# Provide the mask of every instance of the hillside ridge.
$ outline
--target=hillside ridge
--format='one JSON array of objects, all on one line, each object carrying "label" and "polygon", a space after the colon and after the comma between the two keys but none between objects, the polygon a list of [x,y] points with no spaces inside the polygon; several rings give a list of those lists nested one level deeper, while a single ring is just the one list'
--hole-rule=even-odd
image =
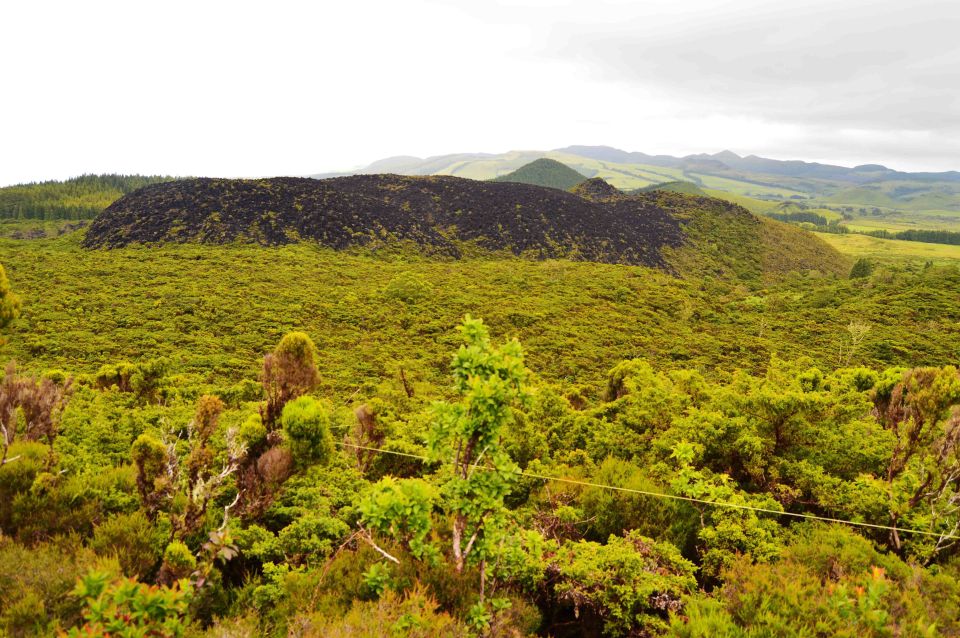
[{"label": "hillside ridge", "polygon": [[560,190],[525,184],[482,182],[452,177],[413,177],[384,174],[355,176],[318,180],[288,177],[257,180],[193,179],[146,187],[115,202],[91,224],[83,243],[87,247],[118,247],[133,243],[188,242],[213,243],[250,242],[276,246],[310,238],[335,250],[409,240],[431,255],[461,257],[463,242],[474,243],[484,250],[505,250],[538,258],[563,257],[601,262],[636,264],[667,268],[659,249],[664,246],[680,247],[684,239],[679,219],[650,199],[638,199],[618,205],[599,204]]},{"label": "hillside ridge", "polygon": [[[228,244],[238,242],[275,246],[308,240],[333,249],[380,248],[408,244],[428,256],[460,259],[473,251],[500,252],[536,259],[558,258],[653,267],[677,274],[701,272],[755,279],[765,272],[757,254],[789,251],[787,246],[764,247],[756,216],[739,206],[721,200],[660,191],[627,196],[600,179],[585,180],[574,193],[546,187],[507,182],[485,182],[446,176],[415,177],[384,174],[344,177],[321,180],[288,177],[254,180],[199,178],[148,186],[116,201],[92,222],[82,242],[86,248],[115,248],[133,244],[180,243]],[[822,256],[827,265],[803,262],[798,268],[841,272],[843,259],[812,235],[799,232],[792,241],[816,247],[804,252]]]}]

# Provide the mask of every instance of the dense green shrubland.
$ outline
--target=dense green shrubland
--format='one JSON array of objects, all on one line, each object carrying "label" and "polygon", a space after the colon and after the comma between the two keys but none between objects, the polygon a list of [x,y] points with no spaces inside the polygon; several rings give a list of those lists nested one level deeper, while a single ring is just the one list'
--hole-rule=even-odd
[{"label": "dense green shrubland", "polygon": [[[83,251],[71,236],[34,242],[0,241],[0,254],[24,308],[6,327],[5,355],[19,360],[0,380],[4,457],[0,470],[0,633],[18,636],[94,631],[121,624],[118,636],[149,627],[163,635],[208,636],[552,635],[561,636],[960,635],[960,559],[957,555],[960,375],[950,364],[957,349],[960,275],[955,269],[860,266],[852,279],[800,275],[772,285],[683,280],[643,268],[567,262],[478,259],[453,263],[318,250],[305,245],[276,249],[191,247]],[[804,521],[785,514],[803,514],[890,526],[898,531]],[[457,334],[461,316],[473,311],[489,321],[466,320]]]}]

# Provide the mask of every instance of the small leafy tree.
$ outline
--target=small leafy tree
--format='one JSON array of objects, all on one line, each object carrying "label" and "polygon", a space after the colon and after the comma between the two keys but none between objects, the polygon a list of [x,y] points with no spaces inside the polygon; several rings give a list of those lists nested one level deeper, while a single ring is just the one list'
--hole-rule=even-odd
[{"label": "small leafy tree", "polygon": [[[434,487],[422,479],[408,479],[397,481],[389,476],[380,481],[361,503],[359,509],[364,522],[370,529],[379,533],[391,536],[403,545],[414,557],[421,559],[438,556],[436,548],[428,543],[428,536],[432,529],[432,513],[439,494]],[[380,550],[388,559],[397,562],[395,558],[386,554]]]},{"label": "small leafy tree", "polygon": [[435,458],[448,461],[445,470],[447,479],[441,487],[442,507],[451,520],[452,550],[456,572],[461,572],[466,561],[475,553],[482,561],[492,548],[488,541],[495,540],[504,514],[504,500],[515,480],[518,468],[503,448],[502,439],[505,428],[513,422],[513,406],[528,397],[524,387],[528,372],[524,366],[522,349],[518,341],[511,340],[499,348],[494,347],[482,320],[467,316],[459,330],[466,341],[453,356],[452,368],[456,390],[461,397],[458,403],[437,402],[433,406],[434,424],[429,436],[430,451]]},{"label": "small leafy tree", "polygon": [[[315,388],[319,379],[316,362],[318,355],[316,347],[308,335],[302,332],[291,332],[284,336],[272,352],[265,356],[261,378],[265,400],[260,406],[258,415],[254,415],[243,427],[243,438],[247,448],[238,468],[239,510],[245,518],[252,519],[263,513],[271,503],[276,491],[294,470],[293,452],[284,444],[282,416],[286,405],[291,401],[306,394]],[[294,447],[312,454],[322,455],[325,438],[321,431],[322,416],[304,403],[290,413]],[[305,444],[309,429],[316,438],[310,446]]]},{"label": "small leafy tree", "polygon": [[[506,452],[503,442],[504,430],[514,421],[513,406],[527,398],[524,386],[528,373],[524,366],[522,349],[516,339],[496,348],[483,322],[468,315],[459,329],[466,341],[453,356],[452,367],[456,390],[460,397],[457,403],[437,402],[431,408],[433,424],[428,436],[429,449],[434,459],[443,463],[436,476],[438,489],[419,479],[394,480],[388,477],[372,487],[360,504],[361,524],[400,543],[416,558],[433,562],[439,558],[440,550],[428,540],[434,524],[432,513],[438,508],[450,530],[450,551],[454,573],[461,574],[468,564],[479,566],[481,583],[480,600],[470,614],[470,625],[483,628],[491,619],[484,602],[488,558],[502,551],[506,538],[507,510],[503,502],[515,481],[519,469]],[[388,559],[399,561],[374,543],[367,530],[361,528],[362,536]],[[494,604],[494,611],[507,602],[498,599]]]},{"label": "small leafy tree", "polygon": [[281,417],[284,406],[291,400],[307,393],[315,388],[319,380],[316,362],[318,355],[316,346],[308,335],[302,332],[291,332],[283,337],[272,353],[266,355],[264,359],[262,380],[266,401],[261,408],[261,417],[268,430],[272,431]]},{"label": "small leafy tree", "polygon": [[849,277],[851,279],[864,278],[869,276],[873,272],[874,268],[873,264],[868,258],[860,258],[855,263],[851,270]]}]

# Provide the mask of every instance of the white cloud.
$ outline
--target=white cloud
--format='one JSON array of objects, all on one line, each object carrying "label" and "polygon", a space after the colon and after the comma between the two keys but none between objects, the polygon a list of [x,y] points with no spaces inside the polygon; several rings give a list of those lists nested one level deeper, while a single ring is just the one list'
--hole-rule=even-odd
[{"label": "white cloud", "polygon": [[173,0],[162,3],[36,1],[5,4],[0,19],[6,28],[0,42],[0,64],[5,90],[0,107],[0,183],[64,177],[85,172],[126,172],[237,176],[309,173],[358,165],[389,155],[555,148],[569,144],[605,144],[654,153],[686,153],[730,149],[790,158],[886,162],[899,167],[948,168],[960,145],[956,119],[959,92],[955,2],[857,4],[724,2],[426,2],[192,2]]}]

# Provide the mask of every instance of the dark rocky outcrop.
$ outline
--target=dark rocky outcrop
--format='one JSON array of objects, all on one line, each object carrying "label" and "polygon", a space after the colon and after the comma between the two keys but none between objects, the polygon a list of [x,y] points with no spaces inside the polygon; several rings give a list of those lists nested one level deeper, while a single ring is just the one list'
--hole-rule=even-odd
[{"label": "dark rocky outcrop", "polygon": [[526,184],[483,182],[452,177],[411,177],[392,175],[360,175],[322,180],[303,178],[279,178],[255,180],[191,179],[149,186],[122,198],[106,209],[91,225],[83,244],[89,248],[118,247],[133,243],[188,242],[213,243],[252,242],[273,246],[308,239],[336,249],[400,240],[414,242],[431,254],[459,256],[466,241],[488,251],[504,250],[537,258],[564,257],[593,261],[666,267],[660,251],[663,246],[679,247],[683,242],[682,222],[674,212],[657,204],[656,198],[623,198],[616,201],[592,201],[568,192]]}]

